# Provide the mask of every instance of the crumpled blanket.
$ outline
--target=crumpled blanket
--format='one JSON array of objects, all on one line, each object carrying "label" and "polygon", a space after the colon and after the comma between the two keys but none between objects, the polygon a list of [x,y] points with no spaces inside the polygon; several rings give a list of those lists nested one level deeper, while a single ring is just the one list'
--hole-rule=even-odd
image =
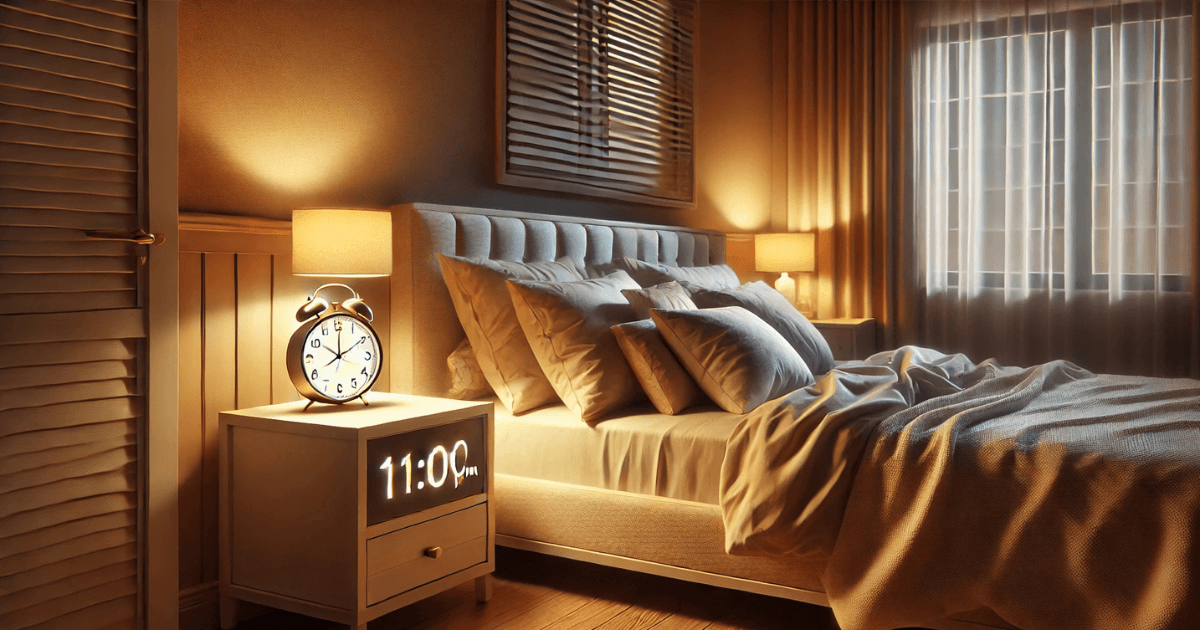
[{"label": "crumpled blanket", "polygon": [[744,418],[730,438],[722,468],[721,499],[728,551],[734,554],[808,557],[826,562],[823,583],[838,622],[844,630],[929,626],[981,612],[1024,630],[1200,628],[1200,479],[1200,381],[1097,375],[1062,360],[1028,368],[1005,367],[910,346],[832,371],[816,384],[766,403]]}]

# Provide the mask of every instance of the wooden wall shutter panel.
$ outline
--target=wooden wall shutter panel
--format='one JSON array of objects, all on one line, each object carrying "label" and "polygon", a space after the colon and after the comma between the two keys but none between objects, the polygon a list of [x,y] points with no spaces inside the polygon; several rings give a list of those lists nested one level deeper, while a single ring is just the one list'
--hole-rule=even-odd
[{"label": "wooden wall shutter panel", "polygon": [[137,261],[145,246],[85,239],[85,230],[135,231],[139,225],[139,3],[123,0],[5,0],[0,6],[0,617],[4,628],[137,628],[141,622],[141,485],[138,455],[145,425],[140,369],[145,356],[144,271]]},{"label": "wooden wall shutter panel", "polygon": [[499,112],[500,182],[665,205],[689,205],[694,198],[693,159],[694,0],[507,0],[501,4],[498,82],[502,106]]}]

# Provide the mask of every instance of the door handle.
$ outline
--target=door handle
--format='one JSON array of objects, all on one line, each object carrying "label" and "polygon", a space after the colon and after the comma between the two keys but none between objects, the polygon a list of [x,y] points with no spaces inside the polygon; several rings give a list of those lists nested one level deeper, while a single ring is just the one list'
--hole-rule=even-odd
[{"label": "door handle", "polygon": [[91,240],[130,242],[143,245],[162,245],[165,241],[165,236],[148,233],[143,230],[139,229],[131,233],[127,232],[107,230],[88,230],[84,232],[86,239]]}]

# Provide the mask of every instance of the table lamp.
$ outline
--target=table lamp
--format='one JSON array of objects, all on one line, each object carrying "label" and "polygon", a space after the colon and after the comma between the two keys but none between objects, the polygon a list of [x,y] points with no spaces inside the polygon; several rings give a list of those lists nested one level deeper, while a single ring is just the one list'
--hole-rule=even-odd
[{"label": "table lamp", "polygon": [[815,235],[811,233],[792,233],[755,234],[755,270],[762,272],[778,272],[782,274],[774,283],[775,288],[800,310],[806,314],[810,312],[809,300],[805,297],[797,300],[796,282],[787,272],[811,272],[815,270]]},{"label": "table lamp", "polygon": [[392,269],[392,246],[391,213],[386,211],[339,209],[304,209],[292,211],[292,271],[294,275],[305,276],[358,278],[388,276]]},{"label": "table lamp", "polygon": [[[299,392],[313,403],[341,404],[357,398],[366,404],[364,396],[380,375],[384,351],[379,337],[371,325],[374,313],[354,288],[334,281],[318,287],[296,313],[300,325],[292,334],[286,350],[286,362],[290,379]],[[305,209],[292,211],[292,271],[294,275],[341,278],[365,278],[391,275],[392,265],[391,212],[341,209]],[[318,296],[324,290],[337,287],[344,289],[353,296],[338,303]]]}]

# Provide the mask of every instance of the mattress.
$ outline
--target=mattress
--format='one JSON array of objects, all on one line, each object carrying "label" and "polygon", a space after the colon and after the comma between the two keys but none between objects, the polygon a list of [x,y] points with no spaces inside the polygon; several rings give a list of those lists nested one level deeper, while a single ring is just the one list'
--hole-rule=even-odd
[{"label": "mattress", "polygon": [[495,473],[718,505],[720,473],[728,438],[743,415],[727,413],[715,406],[696,406],[679,415],[670,416],[659,413],[650,405],[630,407],[592,424],[585,423],[563,405],[549,406],[515,417],[497,401],[495,428]]}]

